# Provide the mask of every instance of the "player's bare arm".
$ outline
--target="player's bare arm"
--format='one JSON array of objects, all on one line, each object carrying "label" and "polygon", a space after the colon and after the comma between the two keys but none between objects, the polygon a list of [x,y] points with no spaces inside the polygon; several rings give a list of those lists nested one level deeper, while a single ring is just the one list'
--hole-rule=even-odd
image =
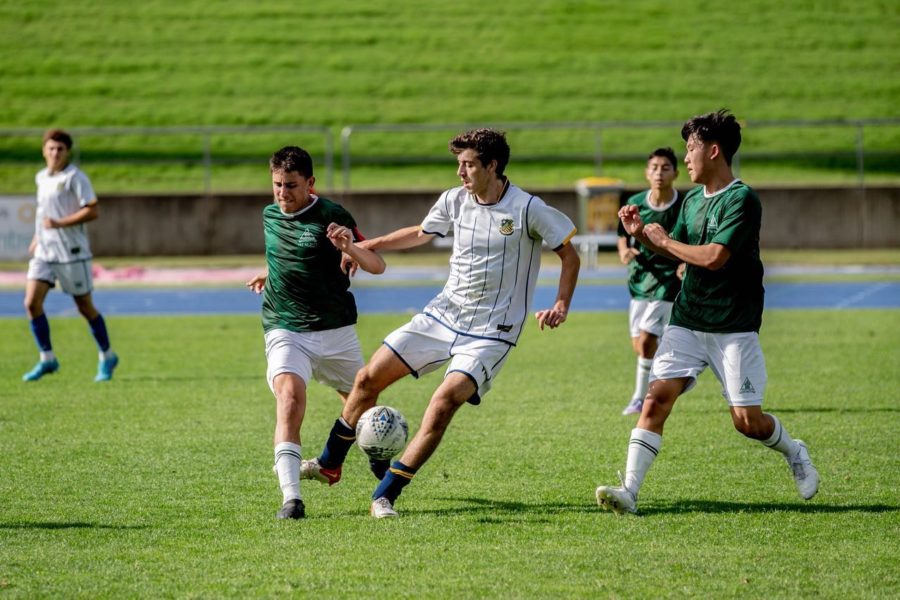
[{"label": "player's bare arm", "polygon": [[268,267],[259,274],[254,277],[246,283],[247,287],[252,291],[258,294],[261,294],[264,288],[268,275]]},{"label": "player's bare arm", "polygon": [[658,224],[651,224],[644,227],[644,235],[651,244],[651,249],[659,253],[695,266],[711,270],[718,270],[726,264],[731,255],[730,250],[725,245],[714,243],[699,245],[691,245],[682,243],[672,239],[663,227]]},{"label": "player's bare arm", "polygon": [[365,248],[384,251],[397,250],[402,250],[417,247],[428,243],[433,239],[435,234],[430,234],[423,231],[419,225],[399,229],[387,234],[362,242]]},{"label": "player's bare arm", "polygon": [[552,329],[557,327],[566,321],[569,309],[576,285],[580,266],[580,258],[571,243],[567,243],[555,251],[560,258],[562,265],[556,301],[551,309],[538,311],[535,315],[541,330],[546,326]]},{"label": "player's bare arm", "polygon": [[[363,247],[353,242],[353,236],[351,230],[345,226],[341,226],[335,223],[330,223],[327,228],[326,234],[328,238],[335,247],[339,249],[351,260],[366,271],[373,274],[380,274],[384,272],[385,268],[384,260],[374,251]],[[342,268],[345,260],[342,256]]]},{"label": "player's bare arm", "polygon": [[627,238],[623,237],[617,237],[617,248],[620,261],[623,265],[628,265],[639,253],[638,249],[629,247]]},{"label": "player's bare arm", "polygon": [[99,217],[99,210],[98,203],[95,199],[93,202],[83,207],[74,213],[58,219],[48,218],[44,218],[44,228],[60,228],[69,227],[94,220]]}]

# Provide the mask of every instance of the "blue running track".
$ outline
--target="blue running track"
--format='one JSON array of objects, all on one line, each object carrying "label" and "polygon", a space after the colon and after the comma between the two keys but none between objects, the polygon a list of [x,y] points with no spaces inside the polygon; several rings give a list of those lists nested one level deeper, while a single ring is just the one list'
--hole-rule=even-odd
[{"label": "blue running track", "polygon": [[[106,315],[190,315],[213,314],[252,314],[260,311],[261,298],[240,285],[233,288],[187,288],[99,289],[94,292],[95,305]],[[770,283],[766,285],[766,309],[851,309],[900,308],[900,281],[874,282],[804,283]],[[440,285],[390,287],[361,286],[353,289],[360,313],[418,312],[440,289]],[[629,297],[624,285],[586,285],[577,286],[572,308],[576,311],[627,311]],[[44,308],[49,316],[76,316],[77,312],[71,298],[53,289],[47,297]],[[0,291],[0,318],[24,317],[23,291]],[[549,307],[555,298],[556,286],[542,286],[537,287],[534,310]]]}]

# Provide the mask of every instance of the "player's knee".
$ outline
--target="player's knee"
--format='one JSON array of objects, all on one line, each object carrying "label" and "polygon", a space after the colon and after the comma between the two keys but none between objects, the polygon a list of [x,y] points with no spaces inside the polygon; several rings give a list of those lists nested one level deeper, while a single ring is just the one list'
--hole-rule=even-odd
[{"label": "player's knee", "polygon": [[42,304],[36,298],[32,297],[26,296],[23,303],[26,312],[30,318],[34,318],[41,313],[42,308]]},{"label": "player's knee", "polygon": [[657,337],[649,334],[643,334],[638,340],[636,344],[636,352],[643,358],[652,359],[657,349]]},{"label": "player's knee", "polygon": [[[366,365],[357,372],[354,382],[354,388],[355,396],[366,398],[376,398],[383,388],[377,375],[370,366]],[[374,401],[371,403],[374,405]]]}]

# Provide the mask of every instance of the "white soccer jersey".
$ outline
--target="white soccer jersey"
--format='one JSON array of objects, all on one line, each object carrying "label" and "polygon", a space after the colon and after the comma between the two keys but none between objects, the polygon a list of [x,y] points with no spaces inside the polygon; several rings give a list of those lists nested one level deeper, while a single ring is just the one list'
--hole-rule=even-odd
[{"label": "white soccer jersey", "polygon": [[51,175],[47,167],[36,174],[35,180],[37,187],[36,232],[38,241],[34,256],[49,263],[67,263],[92,257],[85,223],[63,228],[44,228],[44,218],[60,219],[72,214],[96,199],[91,183],[87,176],[74,165],[70,164],[63,170]]},{"label": "white soccer jersey", "polygon": [[497,204],[481,205],[461,186],[443,193],[421,224],[423,232],[445,236],[452,228],[454,237],[449,278],[441,293],[426,306],[423,312],[460,334],[500,340],[514,345],[530,312],[532,298],[540,266],[542,240],[555,249],[565,244],[575,233],[575,227],[569,218],[537,197],[509,184]]}]

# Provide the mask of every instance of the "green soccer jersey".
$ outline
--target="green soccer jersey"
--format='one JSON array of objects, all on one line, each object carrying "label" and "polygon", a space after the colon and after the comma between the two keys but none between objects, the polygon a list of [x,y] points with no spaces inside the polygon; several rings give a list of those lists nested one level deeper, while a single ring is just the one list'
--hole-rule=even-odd
[{"label": "green soccer jersey", "polygon": [[670,324],[696,331],[715,333],[729,333],[759,331],[764,303],[763,268],[759,252],[759,239],[761,223],[761,203],[756,193],[740,180],[736,180],[724,189],[707,197],[703,187],[698,187],[687,194],[677,222],[671,233],[673,239],[691,245],[722,244],[729,249],[731,256],[723,267],[715,271],[688,265],[682,283],[682,290],[674,304]]},{"label": "green soccer jersey", "polygon": [[350,228],[357,242],[360,238],[353,218],[342,206],[319,196],[314,203],[298,213],[286,216],[274,202],[263,209],[263,220],[268,277],[263,291],[262,320],[264,330],[283,329],[298,332],[327,330],[355,324],[358,319],[354,297],[349,290],[350,282],[348,275],[341,271],[341,252],[326,238],[326,228],[331,221]]},{"label": "green soccer jersey", "polygon": [[[671,260],[653,252],[634,240],[634,246],[640,253],[629,264],[628,288],[632,298],[639,299],[674,301],[681,287],[681,283],[675,274],[679,262]],[[629,197],[627,204],[637,206],[643,223],[658,223],[670,232],[676,222],[682,204],[682,199],[676,190],[671,202],[661,207],[654,207],[648,200],[649,190]],[[626,236],[620,221],[619,228],[619,236]]]}]

